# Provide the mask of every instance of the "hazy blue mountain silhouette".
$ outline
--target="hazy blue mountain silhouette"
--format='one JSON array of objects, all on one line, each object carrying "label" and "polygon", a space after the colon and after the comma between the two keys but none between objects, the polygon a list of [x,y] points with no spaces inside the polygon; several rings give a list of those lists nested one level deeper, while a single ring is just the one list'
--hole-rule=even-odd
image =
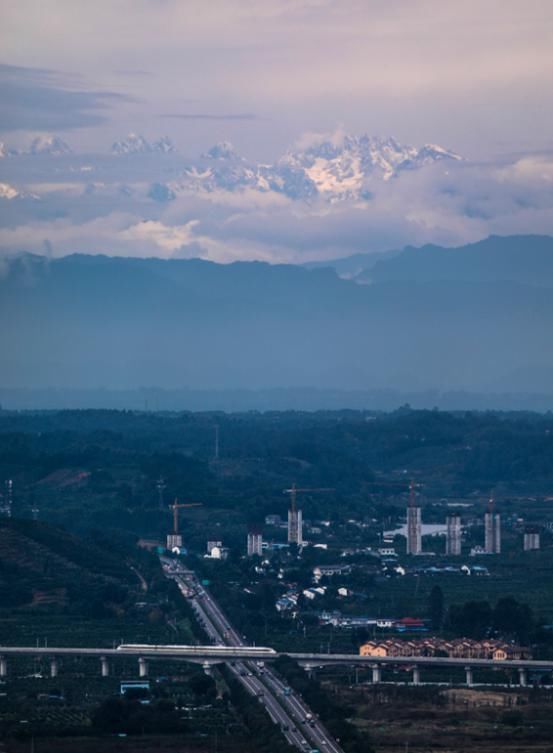
[{"label": "hazy blue mountain silhouette", "polygon": [[348,390],[392,389],[412,392],[428,390],[511,391],[553,393],[553,238],[494,238],[460,249],[410,248],[380,260],[369,272],[371,285],[340,279],[333,269],[251,263],[221,265],[199,260],[159,260],[76,255],[53,261],[27,254],[9,262],[0,278],[1,353],[0,386],[38,388],[51,387],[131,389],[152,385],[167,389],[238,389],[305,388]]},{"label": "hazy blue mountain silhouette", "polygon": [[405,281],[412,282],[459,281],[482,282],[511,281],[549,287],[553,286],[553,239],[546,236],[491,236],[487,239],[459,248],[445,248],[433,245],[426,245],[420,248],[408,247],[399,253],[389,253],[369,264],[356,278],[360,281]]}]

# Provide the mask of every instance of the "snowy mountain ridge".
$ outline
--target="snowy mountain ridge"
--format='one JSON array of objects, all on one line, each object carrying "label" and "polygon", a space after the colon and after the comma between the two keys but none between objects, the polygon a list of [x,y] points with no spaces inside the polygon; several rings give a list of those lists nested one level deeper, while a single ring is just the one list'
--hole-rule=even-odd
[{"label": "snowy mountain ridge", "polygon": [[198,192],[237,191],[248,189],[281,193],[291,198],[308,200],[318,197],[331,201],[368,199],[371,194],[371,182],[395,179],[405,171],[418,169],[443,161],[459,161],[463,158],[454,152],[435,144],[426,144],[419,148],[401,144],[392,138],[382,139],[366,135],[344,136],[339,139],[315,137],[312,143],[303,149],[288,150],[275,164],[269,165],[247,162],[229,142],[221,142],[202,155],[200,164],[186,168],[181,178],[167,185],[167,189],[174,195]]},{"label": "snowy mountain ridge", "polygon": [[116,141],[112,146],[111,152],[118,155],[129,154],[162,153],[166,154],[176,152],[176,148],[169,138],[163,137],[153,142],[147,141],[142,135],[131,132],[126,138],[120,141]]}]

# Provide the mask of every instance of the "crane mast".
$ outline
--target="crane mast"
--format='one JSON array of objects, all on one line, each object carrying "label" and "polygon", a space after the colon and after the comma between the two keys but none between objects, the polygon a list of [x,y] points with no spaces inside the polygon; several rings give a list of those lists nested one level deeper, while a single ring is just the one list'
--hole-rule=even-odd
[{"label": "crane mast", "polygon": [[202,503],[191,503],[183,504],[178,502],[178,498],[175,498],[173,504],[169,505],[173,515],[173,531],[167,535],[167,549],[173,551],[182,547],[182,536],[179,530],[179,510],[194,507],[202,506]]},{"label": "crane mast", "polygon": [[294,482],[290,488],[283,490],[283,493],[290,495],[290,508],[288,512],[288,542],[293,543],[299,546],[303,545],[303,529],[302,510],[297,508],[297,493],[308,493],[329,492],[334,490],[330,488],[298,488]]}]

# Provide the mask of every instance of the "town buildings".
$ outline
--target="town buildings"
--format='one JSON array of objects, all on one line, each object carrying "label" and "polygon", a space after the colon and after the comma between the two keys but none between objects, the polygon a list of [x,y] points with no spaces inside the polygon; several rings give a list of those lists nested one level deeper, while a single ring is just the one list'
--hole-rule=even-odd
[{"label": "town buildings", "polygon": [[531,658],[530,649],[497,640],[486,640],[478,641],[466,638],[447,640],[436,637],[427,637],[429,638],[405,640],[390,639],[379,641],[368,641],[359,647],[359,656],[391,657],[422,656],[428,657],[437,656],[456,658],[505,660],[510,659],[526,659]]}]

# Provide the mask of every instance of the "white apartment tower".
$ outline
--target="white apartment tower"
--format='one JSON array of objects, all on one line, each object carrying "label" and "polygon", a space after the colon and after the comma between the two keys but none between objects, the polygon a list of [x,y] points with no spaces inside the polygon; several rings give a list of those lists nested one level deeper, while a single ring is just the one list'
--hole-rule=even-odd
[{"label": "white apartment tower", "polygon": [[247,541],[247,554],[249,557],[254,556],[262,556],[262,532],[258,529],[253,529],[248,532]]},{"label": "white apartment tower", "polygon": [[446,555],[457,556],[461,554],[461,517],[457,514],[453,514],[446,517]]},{"label": "white apartment tower", "polygon": [[532,527],[527,527],[524,532],[523,543],[523,547],[524,551],[531,551],[540,549],[540,532],[538,528]]}]

